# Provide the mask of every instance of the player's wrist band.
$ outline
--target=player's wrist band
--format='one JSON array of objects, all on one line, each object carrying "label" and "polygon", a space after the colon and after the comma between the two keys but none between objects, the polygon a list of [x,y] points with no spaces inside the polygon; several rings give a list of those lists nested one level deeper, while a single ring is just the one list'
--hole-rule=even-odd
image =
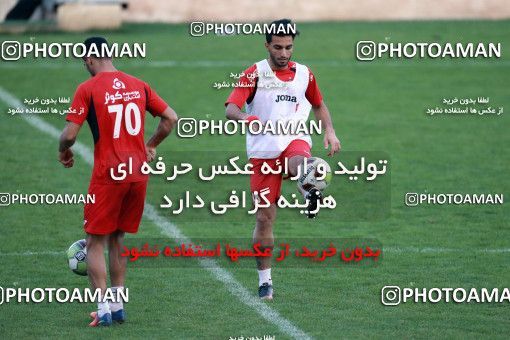
[{"label": "player's wrist band", "polygon": [[250,123],[255,120],[259,120],[259,118],[255,115],[251,115],[246,118],[246,119],[248,122],[249,123]]}]

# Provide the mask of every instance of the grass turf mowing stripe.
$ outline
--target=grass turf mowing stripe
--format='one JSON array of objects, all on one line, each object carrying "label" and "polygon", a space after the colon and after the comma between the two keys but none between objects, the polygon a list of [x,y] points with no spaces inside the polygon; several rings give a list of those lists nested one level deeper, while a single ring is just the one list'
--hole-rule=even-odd
[{"label": "grass turf mowing stripe", "polygon": [[[278,327],[283,333],[294,338],[301,339],[311,339],[308,335],[274,310],[254,296],[238,281],[233,277],[231,273],[217,265],[213,265],[215,261],[208,259],[199,259],[199,263],[215,277],[215,279],[223,283],[229,292],[238,298],[241,302],[255,310],[262,318]],[[163,234],[186,243],[191,242],[180,230],[177,226],[163,218],[151,204],[145,201],[144,215],[151,221],[158,226]],[[58,139],[60,135],[60,131],[53,126],[37,117],[23,115],[23,119],[32,126],[38,130]],[[73,147],[75,152],[81,156],[89,165],[93,166],[93,153],[88,147],[77,141]],[[0,99],[11,106],[20,107],[25,107],[20,100],[11,94],[2,87],[0,87]]]}]

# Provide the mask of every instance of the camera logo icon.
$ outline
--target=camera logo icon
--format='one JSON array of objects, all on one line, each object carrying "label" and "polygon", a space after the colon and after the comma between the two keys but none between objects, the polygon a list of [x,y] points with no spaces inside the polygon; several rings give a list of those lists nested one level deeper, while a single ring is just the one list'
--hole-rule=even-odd
[{"label": "camera logo icon", "polygon": [[16,41],[3,41],[1,47],[1,56],[3,60],[8,61],[12,61],[19,60],[21,57],[21,46],[20,42]]},{"label": "camera logo icon", "polygon": [[180,118],[178,121],[177,129],[177,133],[179,137],[184,138],[192,138],[196,136],[197,134],[197,123],[196,119],[192,118]]},{"label": "camera logo icon", "polygon": [[191,36],[198,37],[203,36],[205,33],[205,23],[203,22],[192,22],[190,25],[190,32]]},{"label": "camera logo icon", "polygon": [[376,43],[372,41],[359,41],[356,45],[356,58],[360,61],[370,61],[375,59],[376,55]]},{"label": "camera logo icon", "polygon": [[400,287],[396,286],[386,286],[382,288],[381,293],[381,301],[383,305],[390,306],[395,306],[400,304],[401,302],[401,291]]},{"label": "camera logo icon", "polygon": [[405,198],[405,204],[410,207],[417,206],[419,202],[418,197],[418,193],[406,193]]},{"label": "camera logo icon", "polygon": [[11,202],[11,198],[9,193],[0,193],[0,206],[9,206]]}]

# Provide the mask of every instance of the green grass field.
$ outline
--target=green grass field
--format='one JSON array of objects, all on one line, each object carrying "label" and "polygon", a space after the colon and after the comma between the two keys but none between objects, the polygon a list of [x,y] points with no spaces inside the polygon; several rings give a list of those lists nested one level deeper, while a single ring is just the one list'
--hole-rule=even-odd
[{"label": "green grass field", "polygon": [[[311,23],[298,25],[302,35],[295,40],[294,60],[307,64],[316,75],[345,153],[382,152],[390,158],[391,186],[389,211],[375,219],[365,204],[339,206],[325,218],[313,220],[295,217],[276,220],[275,235],[280,239],[302,238],[307,239],[372,238],[382,243],[383,259],[377,266],[328,266],[274,267],[275,300],[265,308],[256,302],[257,278],[255,267],[222,264],[222,269],[209,269],[192,262],[186,267],[155,266],[128,268],[127,285],[130,289],[127,324],[106,329],[88,329],[88,313],[96,307],[92,304],[0,304],[0,338],[96,338],[104,335],[117,338],[214,338],[274,336],[278,339],[305,336],[316,338],[508,338],[510,304],[408,303],[393,307],[381,304],[381,288],[387,285],[424,288],[443,287],[483,288],[510,287],[510,215],[507,201],[502,205],[424,205],[408,208],[404,203],[405,193],[501,193],[510,198],[510,186],[505,174],[510,163],[510,141],[508,112],[499,116],[449,115],[428,116],[426,108],[441,106],[443,98],[490,97],[490,106],[510,110],[510,36],[510,21],[446,21],[436,22]],[[189,37],[187,25],[127,25],[120,31],[103,34],[111,41],[147,42],[148,55],[145,60],[117,60],[116,67],[148,82],[183,118],[224,119],[224,102],[230,91],[213,89],[212,85],[266,57],[262,36],[225,36]],[[13,205],[0,208],[0,287],[86,287],[89,281],[70,272],[63,253],[73,241],[83,238],[81,205]],[[6,114],[12,103],[0,98],[0,141],[1,147],[0,193],[86,193],[91,167],[77,154],[74,168],[65,170],[57,161],[57,139],[34,128],[21,117]],[[77,85],[89,76],[79,60],[35,60],[0,63],[0,89],[19,98],[72,96]],[[354,48],[358,40],[397,42],[501,42],[502,59],[380,60],[369,62],[356,62]],[[182,233],[193,240],[250,238],[254,218],[172,218],[167,210],[156,209],[163,222],[174,222]],[[205,136],[183,140],[174,133],[157,150],[170,163],[174,154],[224,153],[244,150],[244,136]],[[1,40],[48,42],[82,42],[87,34],[32,33],[17,36],[0,35]],[[145,215],[137,239],[174,241],[168,230]],[[160,176],[150,180],[146,202],[158,208],[162,196],[176,189]],[[65,119],[57,114],[40,117],[60,131]],[[83,127],[78,140],[92,149],[93,143],[88,127]],[[314,154],[326,158],[319,137],[314,137]],[[241,285],[233,288],[231,279],[218,280],[224,269]],[[354,184],[335,178],[330,190]],[[147,117],[146,133],[151,134],[157,121]],[[225,200],[229,188],[217,187],[218,197]],[[279,322],[262,316],[276,310]],[[355,218],[345,218],[346,210],[356,210]],[[287,182],[283,192],[292,193],[293,187]],[[340,200],[356,200],[348,195]],[[335,160],[343,160],[342,152]]]}]

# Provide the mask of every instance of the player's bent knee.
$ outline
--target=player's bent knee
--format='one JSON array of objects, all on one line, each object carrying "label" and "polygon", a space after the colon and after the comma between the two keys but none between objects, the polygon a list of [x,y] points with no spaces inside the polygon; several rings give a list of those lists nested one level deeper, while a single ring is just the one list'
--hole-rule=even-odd
[{"label": "player's bent knee", "polygon": [[269,211],[261,211],[257,212],[256,220],[258,225],[264,227],[268,228],[272,227],[273,223],[275,219],[275,215],[273,212]]},{"label": "player's bent knee", "polygon": [[109,235],[109,242],[112,243],[119,243],[123,241],[124,237],[124,232],[118,230],[113,233]]},{"label": "player's bent knee", "polygon": [[105,242],[107,238],[107,235],[98,235],[88,234],[87,240],[86,245],[87,243],[87,248],[94,246],[104,246]]}]

